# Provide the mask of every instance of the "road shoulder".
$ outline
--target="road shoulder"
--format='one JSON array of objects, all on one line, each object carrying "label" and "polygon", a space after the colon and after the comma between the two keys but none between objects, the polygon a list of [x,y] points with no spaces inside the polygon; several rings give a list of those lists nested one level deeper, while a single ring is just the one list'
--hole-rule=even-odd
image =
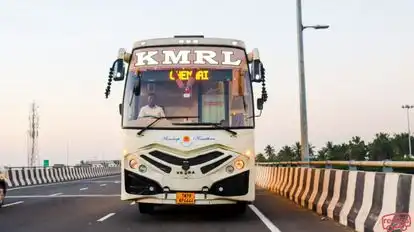
[{"label": "road shoulder", "polygon": [[254,205],[275,225],[283,232],[293,231],[297,232],[301,231],[306,232],[316,231],[345,232],[354,231],[328,218],[324,218],[312,211],[301,207],[288,199],[259,188],[256,191],[256,198]]}]

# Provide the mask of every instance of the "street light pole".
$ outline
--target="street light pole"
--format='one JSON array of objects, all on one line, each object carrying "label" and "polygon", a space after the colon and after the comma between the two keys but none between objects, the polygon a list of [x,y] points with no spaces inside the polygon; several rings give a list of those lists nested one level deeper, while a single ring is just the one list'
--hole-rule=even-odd
[{"label": "street light pole", "polygon": [[308,132],[307,113],[305,77],[304,65],[303,30],[307,28],[320,29],[326,29],[330,27],[327,25],[303,26],[302,19],[302,9],[301,0],[296,0],[297,12],[297,29],[298,51],[299,78],[300,105],[300,113],[301,135],[301,161],[309,161],[309,147]]},{"label": "street light pole", "polygon": [[66,166],[69,166],[69,145],[67,140],[66,145]]},{"label": "street light pole", "polygon": [[300,112],[301,134],[301,161],[309,161],[309,154],[308,135],[307,120],[306,97],[305,75],[304,72],[304,63],[303,40],[303,29],[302,19],[301,4],[301,0],[297,0],[297,30],[298,48],[299,70],[299,80],[300,102]]},{"label": "street light pole", "polygon": [[409,150],[409,154],[411,158],[412,155],[411,138],[411,133],[409,111],[410,109],[414,108],[414,105],[403,105],[402,108],[405,109],[406,109],[407,116],[408,132],[408,138]]}]

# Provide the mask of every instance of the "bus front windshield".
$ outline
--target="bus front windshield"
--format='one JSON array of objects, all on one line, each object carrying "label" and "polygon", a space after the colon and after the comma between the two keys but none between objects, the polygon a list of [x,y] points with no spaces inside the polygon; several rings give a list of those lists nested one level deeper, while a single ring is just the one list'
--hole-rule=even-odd
[{"label": "bus front windshield", "polygon": [[150,129],[160,129],[165,128],[184,129],[206,127],[202,124],[209,124],[213,123],[228,128],[254,128],[253,95],[244,51],[240,49],[231,49],[239,53],[242,60],[241,64],[235,67],[227,66],[219,66],[215,67],[203,65],[191,65],[186,66],[176,65],[164,67],[159,66],[140,68],[135,67],[132,60],[127,78],[123,106],[123,127],[142,129],[159,117],[165,117],[150,127]]}]

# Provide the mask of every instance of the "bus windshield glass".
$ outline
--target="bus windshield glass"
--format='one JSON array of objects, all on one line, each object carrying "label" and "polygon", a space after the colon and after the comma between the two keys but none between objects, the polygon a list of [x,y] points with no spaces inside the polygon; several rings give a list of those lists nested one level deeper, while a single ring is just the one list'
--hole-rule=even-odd
[{"label": "bus windshield glass", "polygon": [[237,48],[219,47],[206,47],[162,47],[139,49],[133,51],[128,71],[124,93],[123,110],[123,127],[140,129],[146,127],[158,117],[166,117],[153,125],[149,129],[160,129],[164,128],[185,129],[204,127],[208,124],[214,123],[226,128],[254,128],[253,96],[245,51]]}]

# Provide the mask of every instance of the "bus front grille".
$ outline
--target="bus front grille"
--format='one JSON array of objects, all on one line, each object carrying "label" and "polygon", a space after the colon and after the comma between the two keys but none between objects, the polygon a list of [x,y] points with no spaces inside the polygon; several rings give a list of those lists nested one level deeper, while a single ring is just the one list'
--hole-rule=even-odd
[{"label": "bus front grille", "polygon": [[223,152],[215,151],[210,152],[190,158],[187,159],[174,156],[161,151],[156,150],[149,152],[149,154],[154,157],[167,163],[180,166],[184,163],[188,163],[190,165],[188,166],[193,166],[205,163],[224,155],[224,153]]}]

